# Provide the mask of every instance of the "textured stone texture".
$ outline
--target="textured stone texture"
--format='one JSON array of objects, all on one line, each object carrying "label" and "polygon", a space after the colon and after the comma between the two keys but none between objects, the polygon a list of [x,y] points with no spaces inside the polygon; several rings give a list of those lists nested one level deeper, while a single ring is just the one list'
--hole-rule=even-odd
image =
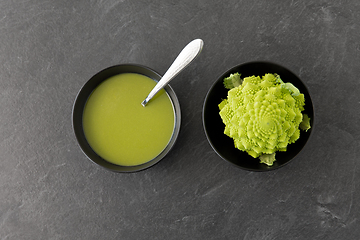
[{"label": "textured stone texture", "polygon": [[[0,240],[44,239],[281,239],[359,239],[360,205],[360,126],[360,80],[360,4],[358,0],[340,1],[320,0],[300,1],[280,1],[242,0],[216,1],[194,0],[179,1],[141,0],[58,1],[29,0],[25,1],[0,1]],[[148,170],[132,174],[117,174],[104,170],[88,161],[77,145],[72,129],[71,116],[73,102],[79,89],[92,75],[106,67],[121,63],[136,63],[148,66],[163,74],[180,51],[188,42],[201,37],[205,43],[202,54],[171,83],[179,98],[182,109],[182,129],[176,146],[163,161]],[[258,173],[241,170],[220,159],[212,150],[204,134],[201,119],[202,106],[207,90],[221,73],[237,64],[255,60],[273,61],[289,68],[306,83],[311,93],[316,113],[316,124],[312,137],[302,153],[290,164],[276,171]]]}]

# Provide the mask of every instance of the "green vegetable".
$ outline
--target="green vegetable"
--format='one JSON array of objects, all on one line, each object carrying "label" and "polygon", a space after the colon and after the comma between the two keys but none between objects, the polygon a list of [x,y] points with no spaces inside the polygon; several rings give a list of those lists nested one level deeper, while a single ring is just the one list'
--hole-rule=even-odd
[{"label": "green vegetable", "polygon": [[225,88],[227,89],[231,89],[235,87],[237,87],[242,84],[242,79],[240,78],[241,74],[237,73],[233,74],[230,74],[230,76],[224,79],[223,83]]},{"label": "green vegetable", "polygon": [[[224,133],[233,139],[236,148],[246,152],[254,158],[260,157],[261,162],[271,166],[275,160],[275,152],[280,151],[286,151],[288,144],[294,143],[300,136],[299,124],[303,122],[303,112],[305,101],[304,96],[292,83],[284,83],[278,74],[265,74],[262,78],[253,76],[239,80],[240,74],[236,73],[224,79],[224,87],[234,86],[228,92],[228,96],[219,105],[220,115],[225,125]],[[304,123],[305,129],[310,129],[310,122]],[[240,83],[237,86],[232,83]]]},{"label": "green vegetable", "polygon": [[306,131],[307,131],[311,128],[310,123],[310,119],[307,114],[303,114],[303,120],[300,124],[300,126],[299,126],[301,130]]},{"label": "green vegetable", "polygon": [[259,156],[260,162],[260,163],[264,163],[270,166],[272,166],[274,161],[276,160],[275,158],[275,154],[277,153],[273,153],[271,154],[263,154]]}]

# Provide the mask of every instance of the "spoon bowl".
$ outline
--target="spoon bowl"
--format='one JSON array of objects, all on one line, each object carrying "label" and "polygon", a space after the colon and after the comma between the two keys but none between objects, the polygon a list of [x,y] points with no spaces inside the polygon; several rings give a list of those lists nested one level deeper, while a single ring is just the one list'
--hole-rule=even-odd
[{"label": "spoon bowl", "polygon": [[108,79],[116,75],[126,73],[135,73],[143,75],[152,79],[156,82],[161,79],[161,75],[149,68],[141,65],[131,64],[121,64],[123,65],[118,65],[107,68],[101,71],[95,75],[82,87],[77,96],[73,107],[72,118],[73,129],[78,143],[81,149],[88,159],[94,163],[108,170],[116,172],[135,172],[146,169],[156,164],[166,156],[173,147],[177,139],[180,130],[181,118],[180,105],[177,97],[173,89],[168,84],[164,88],[172,103],[174,114],[174,126],[171,138],[165,148],[154,158],[144,164],[133,166],[123,166],[110,163],[96,153],[92,148],[86,138],[83,127],[83,115],[85,106],[92,92],[102,83]]}]

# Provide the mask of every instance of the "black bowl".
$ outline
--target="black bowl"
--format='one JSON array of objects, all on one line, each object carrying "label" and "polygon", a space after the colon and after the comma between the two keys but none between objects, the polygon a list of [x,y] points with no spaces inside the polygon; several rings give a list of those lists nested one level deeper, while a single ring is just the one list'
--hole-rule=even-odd
[{"label": "black bowl", "polygon": [[[306,144],[311,134],[314,127],[314,113],[313,104],[308,90],[304,83],[293,73],[284,67],[274,63],[268,62],[262,62],[250,62],[241,64],[234,67],[225,72],[218,78],[207,93],[203,107],[203,125],[208,140],[211,146],[218,155],[225,160],[245,170],[258,171],[264,171],[276,169],[286,164],[301,152],[301,151]],[[305,109],[302,113],[307,114],[310,118],[311,129],[306,132],[302,131],[299,139],[294,143],[288,145],[286,152],[276,152],[276,160],[272,166],[268,166],[265,164],[259,162],[259,160],[252,157],[245,152],[239,150],[234,147],[234,143],[232,139],[224,134],[224,130],[225,126],[220,118],[218,105],[222,100],[227,98],[227,94],[228,90],[224,88],[223,79],[231,74],[236,72],[240,73],[242,78],[254,75],[257,76],[262,76],[267,73],[276,73],[280,75],[281,79],[285,82],[290,82],[304,94],[305,98]]]},{"label": "black bowl", "polygon": [[144,75],[152,79],[157,82],[161,79],[161,75],[149,68],[144,66],[133,64],[121,64],[123,65],[118,65],[107,68],[101,71],[95,75],[82,87],[77,96],[73,107],[72,118],[74,132],[79,145],[84,154],[93,162],[109,170],[117,172],[134,172],[146,169],[159,162],[171,150],[175,143],[180,130],[181,118],[180,105],[176,95],[172,88],[168,85],[164,88],[166,92],[171,100],[173,106],[175,121],[173,133],[171,138],[165,149],[155,158],[143,164],[135,166],[122,166],[113,164],[100,157],[90,146],[86,139],[83,129],[83,113],[85,105],[90,95],[100,83],[115,75],[123,73],[136,73]]}]

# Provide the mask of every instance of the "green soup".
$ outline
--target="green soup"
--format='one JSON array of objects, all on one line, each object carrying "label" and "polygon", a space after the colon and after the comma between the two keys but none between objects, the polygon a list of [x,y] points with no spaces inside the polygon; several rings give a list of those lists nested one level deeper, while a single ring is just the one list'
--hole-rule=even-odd
[{"label": "green soup", "polygon": [[150,78],[143,75],[132,73],[124,73],[112,77],[104,81],[93,91],[86,104],[83,115],[83,127],[86,138],[93,150],[104,159],[114,164],[125,166],[136,166],[150,161],[162,152],[172,137],[175,123],[173,106],[169,97],[163,89],[150,101],[146,107],[142,107],[141,103],[157,83]]}]

